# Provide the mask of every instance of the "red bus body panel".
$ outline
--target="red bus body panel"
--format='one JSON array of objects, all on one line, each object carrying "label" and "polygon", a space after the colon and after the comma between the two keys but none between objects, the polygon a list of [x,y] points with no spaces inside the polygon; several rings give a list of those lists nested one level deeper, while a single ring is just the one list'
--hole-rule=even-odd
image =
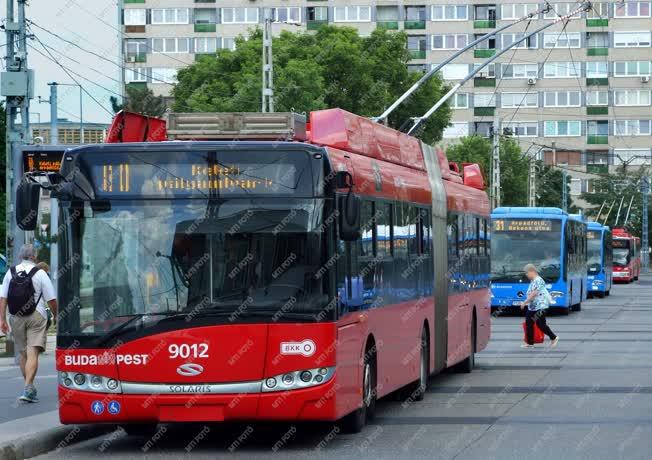
[{"label": "red bus body panel", "polygon": [[[635,255],[631,257],[627,266],[619,266],[613,265],[613,281],[629,283],[639,278],[641,269],[640,246],[640,238],[633,236],[625,228],[613,228],[612,235],[613,239],[625,239],[629,241],[630,248],[634,248]],[[625,271],[627,275],[623,274]]]}]

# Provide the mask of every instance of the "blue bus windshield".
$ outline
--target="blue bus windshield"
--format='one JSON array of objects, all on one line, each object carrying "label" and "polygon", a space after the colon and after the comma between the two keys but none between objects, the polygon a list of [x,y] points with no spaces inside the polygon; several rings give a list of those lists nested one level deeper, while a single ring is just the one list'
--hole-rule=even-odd
[{"label": "blue bus windshield", "polygon": [[598,231],[587,231],[587,263],[588,273],[591,274],[599,273],[602,267],[602,234]]},{"label": "blue bus windshield", "polygon": [[561,221],[548,219],[507,219],[494,219],[493,224],[493,231],[491,241],[491,250],[492,258],[491,263],[492,281],[508,283],[524,281],[525,274],[523,270],[525,265],[530,263],[535,265],[546,282],[551,283],[560,279],[562,262],[561,249]]}]

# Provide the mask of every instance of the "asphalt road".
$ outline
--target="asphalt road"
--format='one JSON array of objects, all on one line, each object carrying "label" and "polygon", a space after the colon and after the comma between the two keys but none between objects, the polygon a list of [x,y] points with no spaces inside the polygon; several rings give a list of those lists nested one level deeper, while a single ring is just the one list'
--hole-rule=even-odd
[{"label": "asphalt road", "polygon": [[17,400],[24,388],[24,382],[19,368],[13,358],[0,358],[0,423],[51,411],[57,409],[57,377],[54,356],[54,337],[49,337],[47,352],[41,355],[35,384],[38,391],[39,403],[24,403]]},{"label": "asphalt road", "polygon": [[377,420],[358,435],[340,434],[327,425],[298,425],[280,424],[162,426],[153,438],[139,439],[118,432],[68,447],[41,457],[49,459],[87,459],[99,454],[116,459],[175,459],[183,455],[209,459],[228,454],[237,458],[265,457],[273,453],[288,458],[322,457],[349,458],[508,459],[649,459],[652,434],[652,366],[649,350],[652,345],[652,277],[632,285],[614,287],[611,297],[587,301],[582,311],[566,317],[552,317],[548,322],[560,337],[559,347],[552,349],[542,346],[532,350],[519,349],[522,333],[519,317],[494,318],[491,345],[477,357],[477,370],[468,375],[442,374],[431,379],[430,391],[423,402],[406,405],[396,401],[380,401]]}]

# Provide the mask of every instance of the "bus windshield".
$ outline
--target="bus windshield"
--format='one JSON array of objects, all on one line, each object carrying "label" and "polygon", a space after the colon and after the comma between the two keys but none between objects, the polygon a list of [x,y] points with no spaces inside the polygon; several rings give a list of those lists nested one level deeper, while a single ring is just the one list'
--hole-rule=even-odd
[{"label": "bus windshield", "polygon": [[[131,322],[128,330],[170,320],[170,316],[180,318],[179,329],[203,318],[225,318],[231,322],[255,317],[259,321],[282,321],[284,314],[295,319],[302,314],[314,318],[329,302],[327,274],[321,277],[313,276],[324,263],[326,233],[320,227],[324,210],[324,199],[250,199],[222,200],[213,203],[205,200],[120,200],[105,202],[94,208],[87,202],[82,209],[70,209],[66,217],[70,259],[62,263],[72,268],[65,273],[67,288],[64,293],[70,307],[64,307],[58,334],[73,336],[80,340],[98,338]],[[137,315],[148,320],[132,321]]]},{"label": "bus windshield", "polygon": [[587,262],[588,274],[592,274],[599,273],[602,268],[602,247],[601,232],[588,231],[587,234]]},{"label": "bus windshield", "polygon": [[[523,270],[526,264],[534,264],[538,269],[540,275],[548,284],[558,280],[561,274],[561,221],[538,219],[534,220],[526,219],[500,219],[493,222],[493,231],[491,241],[491,274],[493,282],[521,282],[526,281],[525,274]],[[545,225],[540,225],[541,221]]]},{"label": "bus windshield", "polygon": [[613,265],[623,267],[629,265],[631,258],[629,241],[626,239],[614,238],[612,243],[613,247]]}]

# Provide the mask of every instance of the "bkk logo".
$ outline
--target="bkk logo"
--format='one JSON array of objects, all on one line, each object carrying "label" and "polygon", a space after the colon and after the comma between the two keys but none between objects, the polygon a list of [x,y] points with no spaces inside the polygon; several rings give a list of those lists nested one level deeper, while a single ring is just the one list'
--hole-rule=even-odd
[{"label": "bkk logo", "polygon": [[181,365],[177,369],[177,374],[184,376],[196,376],[204,372],[204,368],[200,364],[192,363],[186,363]]},{"label": "bkk logo", "polygon": [[281,346],[280,353],[283,355],[302,355],[308,357],[313,355],[316,350],[316,346],[315,342],[309,339],[307,339],[300,342],[283,342],[279,345]]}]

